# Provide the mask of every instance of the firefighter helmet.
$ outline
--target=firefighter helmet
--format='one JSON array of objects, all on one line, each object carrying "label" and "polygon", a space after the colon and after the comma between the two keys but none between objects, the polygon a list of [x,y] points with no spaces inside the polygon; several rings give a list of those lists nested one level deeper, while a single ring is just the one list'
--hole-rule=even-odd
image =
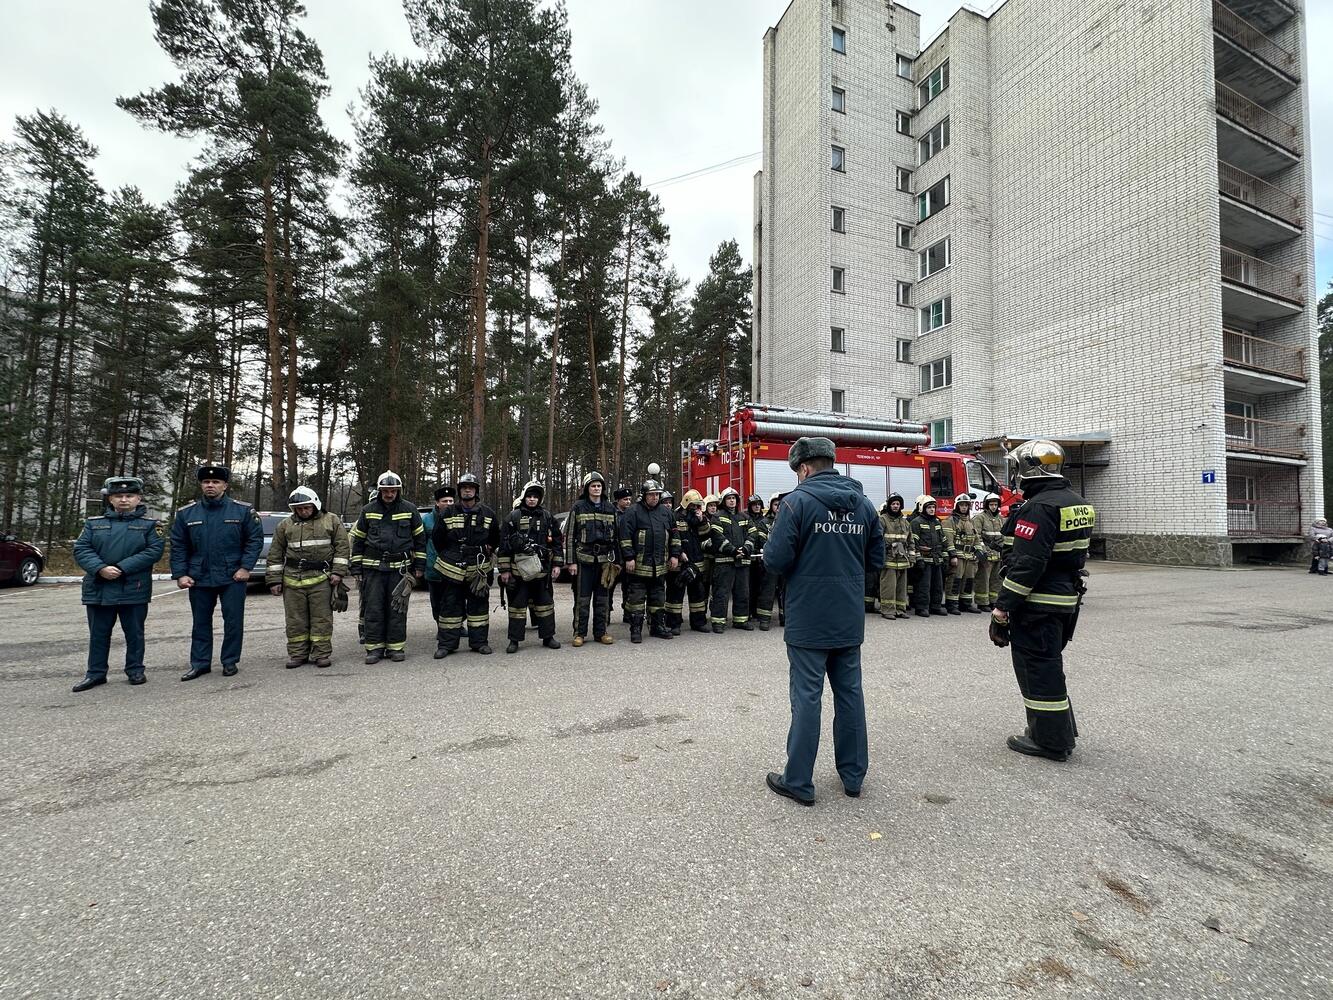
[{"label": "firefighter helmet", "polygon": [[641,498],[646,496],[650,493],[656,493],[661,494],[662,488],[658,482],[652,479],[647,479],[642,484],[640,492]]},{"label": "firefighter helmet", "polygon": [[726,500],[730,497],[735,497],[739,507],[740,496],[737,490],[729,486],[721,491],[718,497],[718,501],[721,507],[726,507]]},{"label": "firefighter helmet", "polygon": [[295,489],[288,497],[288,508],[294,511],[297,506],[306,505],[313,505],[318,512],[322,509],[320,498],[312,488],[302,486]]},{"label": "firefighter helmet", "polygon": [[763,502],[762,497],[757,494],[751,494],[746,501],[747,509],[755,505],[760,505],[762,508]]},{"label": "firefighter helmet", "polygon": [[605,489],[605,479],[599,471],[591,471],[584,476],[581,483],[581,490],[586,496],[589,486],[593,483],[601,483]]},{"label": "firefighter helmet", "polygon": [[886,500],[886,506],[891,505],[895,500],[899,503],[900,511],[905,505],[904,497],[895,492],[890,494]]},{"label": "firefighter helmet", "polygon": [[915,509],[918,511],[923,511],[927,505],[935,505],[937,502],[935,498],[928,494],[918,495],[915,501]]},{"label": "firefighter helmet", "polygon": [[521,499],[525,499],[531,495],[537,495],[539,505],[544,498],[544,488],[541,483],[535,480],[531,480],[524,486]]},{"label": "firefighter helmet", "polygon": [[993,502],[998,512],[998,509],[1001,503],[1001,498],[996,494],[989,494],[983,502],[983,508],[988,508]]},{"label": "firefighter helmet", "polygon": [[661,501],[664,503],[669,503],[675,500],[674,494],[668,489],[663,489],[661,496]]},{"label": "firefighter helmet", "polygon": [[684,494],[682,498],[682,506],[687,508],[693,505],[703,503],[703,497],[696,489],[689,489]]},{"label": "firefighter helmet", "polygon": [[397,474],[391,471],[386,471],[377,478],[376,487],[377,490],[390,489],[402,489],[402,480]]},{"label": "firefighter helmet", "polygon": [[468,472],[459,476],[455,486],[460,496],[463,486],[471,486],[476,493],[480,494],[480,486],[478,478],[472,473]]},{"label": "firefighter helmet", "polygon": [[720,504],[720,499],[718,495],[714,494],[709,494],[703,500],[705,507]]},{"label": "firefighter helmet", "polygon": [[1029,480],[1062,478],[1062,467],[1066,457],[1063,449],[1055,442],[1043,439],[1034,439],[1019,445],[1007,454],[1008,471],[1011,484],[1016,485]]},{"label": "firefighter helmet", "polygon": [[973,493],[968,492],[958,494],[954,499],[954,508],[957,509],[959,505],[967,504],[970,511],[970,507],[974,499]]},{"label": "firefighter helmet", "polygon": [[776,492],[770,496],[769,501],[770,506],[774,503],[780,501],[782,498],[782,493]]}]

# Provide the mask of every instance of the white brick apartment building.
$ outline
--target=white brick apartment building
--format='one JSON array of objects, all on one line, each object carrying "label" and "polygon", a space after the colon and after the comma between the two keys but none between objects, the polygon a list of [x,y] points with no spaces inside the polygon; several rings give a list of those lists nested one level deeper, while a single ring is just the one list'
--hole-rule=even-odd
[{"label": "white brick apartment building", "polygon": [[1074,479],[1097,505],[1108,556],[1223,566],[1259,547],[1275,554],[1323,510],[1304,24],[1301,0],[1008,0],[986,15],[965,7],[921,50],[918,14],[887,0],[794,0],[764,39],[763,165],[755,180],[754,398],[763,402],[929,421],[935,442],[969,443],[1031,435],[1104,442],[1080,449],[1088,462]]}]

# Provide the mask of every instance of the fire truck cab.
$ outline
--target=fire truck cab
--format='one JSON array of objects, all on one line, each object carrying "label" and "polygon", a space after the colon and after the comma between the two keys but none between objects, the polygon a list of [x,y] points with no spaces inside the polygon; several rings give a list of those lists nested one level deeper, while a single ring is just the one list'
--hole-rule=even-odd
[{"label": "fire truck cab", "polygon": [[918,494],[934,495],[940,516],[952,512],[954,496],[969,491],[977,498],[973,514],[980,512],[982,502],[990,496],[999,496],[1003,511],[1018,494],[1001,485],[985,463],[948,449],[931,450],[927,425],[905,421],[747,403],[719,428],[718,438],[683,443],[681,457],[682,491],[692,488],[706,496],[734,486],[743,499],[758,493],[766,507],[773,493],[785,493],[796,486],[796,474],[786,463],[791,445],[801,436],[824,436],[836,445],[836,468],[861,483],[867,497],[879,510],[891,492],[902,495],[909,514]]}]

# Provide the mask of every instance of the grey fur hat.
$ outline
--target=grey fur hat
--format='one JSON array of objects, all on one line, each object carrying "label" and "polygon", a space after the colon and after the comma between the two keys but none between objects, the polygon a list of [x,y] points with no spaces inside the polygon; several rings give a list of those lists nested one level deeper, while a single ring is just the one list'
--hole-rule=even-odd
[{"label": "grey fur hat", "polygon": [[836,459],[835,445],[830,439],[823,437],[801,437],[792,446],[789,452],[788,463],[791,469],[796,470],[801,463],[817,458],[826,458],[832,461]]}]

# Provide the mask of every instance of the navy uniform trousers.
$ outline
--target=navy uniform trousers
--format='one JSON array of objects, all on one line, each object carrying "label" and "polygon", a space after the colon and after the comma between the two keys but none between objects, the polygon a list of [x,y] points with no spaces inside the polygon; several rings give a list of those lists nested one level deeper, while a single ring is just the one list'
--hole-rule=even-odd
[{"label": "navy uniform trousers", "polygon": [[787,744],[787,764],[781,782],[795,795],[804,799],[814,799],[813,773],[821,732],[821,707],[824,679],[827,675],[833,694],[834,711],[833,738],[836,768],[846,789],[859,792],[868,767],[868,745],[862,679],[860,646],[831,649],[815,649],[787,644],[792,721]]},{"label": "navy uniform trousers", "polygon": [[234,581],[223,586],[209,587],[197,584],[188,590],[193,622],[190,658],[191,667],[210,667],[212,658],[213,646],[213,617],[217,603],[221,604],[224,628],[221,650],[221,663],[224,667],[238,665],[241,657],[244,627],[244,611],[247,583]]},{"label": "navy uniform trousers", "polygon": [[142,674],[144,670],[145,642],[145,625],[149,604],[142,603],[119,605],[86,605],[90,636],[87,669],[87,678],[105,678],[108,672],[111,637],[114,624],[119,620],[125,641],[125,671],[127,675]]}]

